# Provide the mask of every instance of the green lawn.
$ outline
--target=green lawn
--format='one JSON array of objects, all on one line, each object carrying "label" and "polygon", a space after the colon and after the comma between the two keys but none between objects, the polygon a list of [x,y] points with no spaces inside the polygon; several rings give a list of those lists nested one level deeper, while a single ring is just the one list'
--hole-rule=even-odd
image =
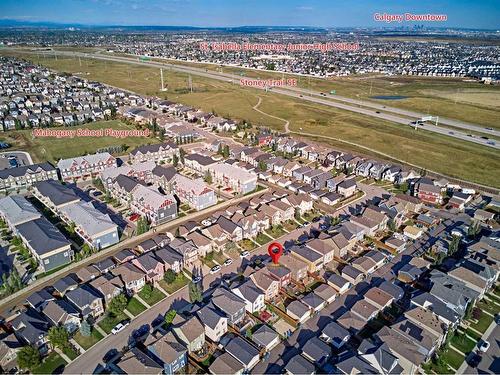
[{"label": "green lawn", "polygon": [[256,248],[257,247],[254,242],[248,239],[243,239],[242,241],[238,242],[238,245],[244,250],[250,251]]},{"label": "green lawn", "polygon": [[63,353],[68,356],[71,360],[73,360],[78,357],[79,353],[74,349],[70,347],[63,349]]},{"label": "green lawn", "polygon": [[163,280],[159,281],[161,286],[167,293],[171,294],[179,290],[189,283],[189,279],[181,272],[182,273],[179,273],[176,279],[173,283],[169,284],[168,284]]},{"label": "green lawn", "polygon": [[127,314],[122,313],[117,316],[112,316],[109,314],[98,323],[99,327],[103,329],[105,332],[109,334],[114,327],[120,322],[128,318]]},{"label": "green lawn", "polygon": [[452,338],[451,340],[451,344],[455,347],[461,351],[465,353],[472,351],[476,344],[476,341],[473,340],[466,336],[465,333],[456,332]]},{"label": "green lawn", "polygon": [[465,359],[461,354],[451,348],[448,348],[443,351],[441,355],[441,359],[446,363],[453,367],[455,369],[459,369],[459,368]]},{"label": "green lawn", "polygon": [[83,336],[80,332],[77,332],[73,337],[78,344],[83,348],[86,350],[93,346],[95,344],[103,338],[102,334],[97,330],[92,328],[91,335],[88,337]]},{"label": "green lawn", "polygon": [[294,230],[298,227],[298,225],[295,221],[291,222],[286,221],[288,222],[283,223],[283,227],[289,232],[293,231]]},{"label": "green lawn", "polygon": [[222,265],[228,258],[224,255],[222,251],[218,252],[219,251],[213,251],[213,259],[217,262]]},{"label": "green lawn", "polygon": [[133,296],[129,301],[126,308],[132,315],[136,316],[146,310],[146,307],[140,302],[135,298]]},{"label": "green lawn", "polygon": [[480,319],[479,319],[477,323],[472,323],[470,326],[480,332],[483,333],[485,332],[493,320],[494,318],[491,316],[483,312]]},{"label": "green lawn", "polygon": [[266,233],[276,239],[286,234],[286,233],[282,228],[282,227],[278,225],[279,226],[274,226],[267,230],[266,229]]},{"label": "green lawn", "polygon": [[483,311],[486,311],[493,315],[495,315],[500,309],[493,301],[486,301],[484,298],[483,300],[477,303],[476,306],[478,308]]},{"label": "green lawn", "polygon": [[256,242],[260,244],[258,245],[263,245],[267,243],[272,241],[272,239],[270,237],[263,233],[259,233],[256,238]]},{"label": "green lawn", "polygon": [[[54,373],[57,369],[59,370],[63,369],[67,362],[58,354],[52,351],[45,359],[41,365],[36,368],[31,372],[34,374],[50,374]],[[60,373],[63,371],[58,371],[56,372]]]},{"label": "green lawn", "polygon": [[155,305],[157,303],[162,300],[166,296],[159,289],[155,288],[154,287],[151,294],[148,299],[147,297],[149,297],[145,295],[144,290],[142,290],[138,293],[141,298],[147,303],[151,306]]},{"label": "green lawn", "polygon": [[202,263],[204,263],[207,267],[211,268],[217,265],[214,261],[213,259],[213,255],[210,253],[211,254],[207,254],[207,256],[201,258]]},{"label": "green lawn", "polygon": [[[46,160],[54,162],[61,158],[66,158],[83,155],[90,153],[94,153],[99,149],[110,146],[128,145],[128,149],[122,153],[130,152],[134,148],[140,145],[147,144],[152,144],[160,142],[156,138],[136,137],[119,138],[109,137],[83,137],[65,138],[39,137],[34,139],[31,135],[31,130],[20,130],[6,133],[7,139],[6,141],[12,144],[18,150],[24,150],[29,151],[35,161],[44,161]],[[136,128],[132,125],[128,125],[118,120],[112,120],[110,121],[99,121],[71,128],[57,127],[53,129],[71,129],[76,131],[76,129],[89,129],[93,130],[111,128],[117,130],[129,130]]]},{"label": "green lawn", "polygon": [[481,335],[477,334],[476,332],[469,328],[466,331],[466,332],[468,335],[476,340],[476,342],[480,340],[481,339]]}]

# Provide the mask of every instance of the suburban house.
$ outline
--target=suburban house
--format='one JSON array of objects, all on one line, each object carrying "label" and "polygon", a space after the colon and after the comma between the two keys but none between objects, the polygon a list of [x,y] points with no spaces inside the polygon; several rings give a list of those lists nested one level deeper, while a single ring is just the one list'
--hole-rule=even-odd
[{"label": "suburban house", "polygon": [[311,309],[306,305],[300,301],[298,300],[294,300],[286,306],[286,313],[295,320],[300,323],[304,323],[311,315]]},{"label": "suburban house", "polygon": [[218,287],[212,295],[212,302],[214,306],[228,318],[228,324],[237,325],[244,319],[245,315],[246,308],[246,304],[245,300],[235,294],[224,288]]},{"label": "suburban house", "polygon": [[32,194],[42,203],[56,214],[59,215],[59,210],[66,206],[79,202],[80,199],[73,189],[55,180],[48,180],[39,182],[33,185]]},{"label": "suburban house", "polygon": [[183,204],[185,202],[197,210],[201,210],[214,205],[217,204],[217,196],[214,190],[209,187],[201,178],[194,180],[180,174],[176,174],[170,181],[170,192],[176,195]]},{"label": "suburban house", "polygon": [[280,343],[280,338],[277,332],[267,325],[263,323],[252,335],[252,341],[257,344],[260,348],[264,348],[266,351],[270,351],[273,348]]},{"label": "suburban house", "polygon": [[154,360],[163,366],[163,373],[167,375],[173,375],[176,373],[183,372],[188,360],[186,347],[179,343],[173,334],[170,332],[155,341],[147,345],[148,352]]},{"label": "suburban house", "polygon": [[73,251],[70,243],[58,229],[45,218],[42,217],[16,226],[16,232],[24,244],[39,263],[45,272],[59,267],[72,261],[73,257]]},{"label": "suburban house", "polygon": [[146,274],[131,263],[127,262],[115,268],[111,271],[112,274],[120,277],[124,284],[126,292],[130,295],[132,295],[140,291],[146,282]]},{"label": "suburban house", "polygon": [[216,358],[209,368],[209,373],[215,375],[222,375],[226,374],[241,375],[245,368],[243,364],[230,354],[226,352],[224,352]]},{"label": "suburban house", "polygon": [[260,354],[258,349],[251,344],[240,336],[237,336],[231,340],[225,347],[226,352],[230,354],[240,362],[244,367],[247,371],[251,370],[258,362],[260,358]]},{"label": "suburban house", "polygon": [[14,195],[12,196],[8,196],[0,199],[0,218],[7,224],[9,229],[15,233],[16,226],[42,217],[40,213],[25,197],[18,195]]},{"label": "suburban house", "polygon": [[146,277],[146,282],[154,284],[158,283],[159,281],[163,279],[165,268],[164,264],[153,256],[152,252],[148,252],[137,257],[131,261],[132,264],[145,273]]},{"label": "suburban house", "polygon": [[124,291],[124,284],[120,277],[112,275],[111,273],[106,273],[101,276],[89,281],[89,285],[97,291],[100,296],[104,299],[105,307],[112,299],[120,294]]},{"label": "suburban house", "polygon": [[254,191],[257,186],[257,174],[246,170],[237,166],[225,163],[216,163],[208,166],[208,171],[212,176],[214,184],[222,185],[224,190],[229,190],[242,195]]},{"label": "suburban house", "polygon": [[174,319],[173,333],[179,340],[182,343],[186,346],[188,353],[196,352],[202,349],[205,344],[205,331],[204,326],[200,322],[197,317],[193,316],[186,320],[182,320],[180,317],[177,323]]},{"label": "suburban house", "polygon": [[280,282],[275,278],[271,276],[266,268],[263,268],[250,275],[250,278],[259,289],[263,291],[266,301],[270,301],[274,299],[279,293]]},{"label": "suburban house", "polygon": [[85,319],[89,316],[96,318],[104,313],[104,308],[102,298],[93,290],[89,286],[85,285],[82,285],[77,288],[69,291],[65,294],[65,298],[75,306],[78,310],[83,318]]},{"label": "suburban house", "polygon": [[212,304],[207,304],[196,312],[196,315],[200,321],[203,325],[205,330],[205,336],[211,340],[216,343],[220,341],[221,337],[228,331],[227,323],[228,321],[227,317],[223,316]]},{"label": "suburban house", "polygon": [[72,181],[92,179],[99,176],[100,172],[107,168],[117,167],[117,159],[107,152],[103,153],[97,153],[84,156],[65,159],[61,159],[57,164],[61,177],[65,181]]},{"label": "suburban house", "polygon": [[129,157],[129,161],[136,162],[153,161],[156,163],[164,162],[172,159],[174,154],[178,154],[178,147],[175,143],[171,142],[167,142],[159,144],[142,145],[136,148],[130,152]]},{"label": "suburban house", "polygon": [[291,271],[290,278],[294,280],[295,282],[302,283],[307,276],[308,267],[307,263],[297,258],[290,255],[284,255],[280,258],[279,262],[284,266]]},{"label": "suburban house", "polygon": [[265,296],[263,291],[250,279],[237,287],[231,289],[232,292],[243,299],[246,304],[246,310],[251,314],[260,311],[265,308]]},{"label": "suburban house", "polygon": [[35,164],[0,170],[0,192],[5,194],[14,191],[18,191],[25,190],[38,182],[48,180],[58,180],[57,170],[51,164],[46,162],[46,163]]},{"label": "suburban house", "polygon": [[321,332],[321,338],[326,342],[332,344],[335,348],[339,349],[348,341],[351,336],[349,332],[344,328],[332,320],[331,322],[326,325]]},{"label": "suburban house", "polygon": [[42,310],[44,316],[46,316],[51,323],[56,326],[63,326],[67,331],[71,333],[76,331],[80,326],[81,320],[80,315],[76,308],[71,305],[70,303],[65,300],[50,300]]}]

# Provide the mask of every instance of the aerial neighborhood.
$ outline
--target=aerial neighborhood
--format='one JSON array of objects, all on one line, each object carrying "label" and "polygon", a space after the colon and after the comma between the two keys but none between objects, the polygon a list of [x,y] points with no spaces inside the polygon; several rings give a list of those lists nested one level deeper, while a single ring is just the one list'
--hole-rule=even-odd
[{"label": "aerial neighborhood", "polygon": [[[288,374],[341,373],[421,374],[438,372],[438,357],[449,356],[447,372],[456,372],[493,321],[500,307],[500,294],[497,285],[500,254],[499,195],[469,184],[288,134],[284,134],[157,97],[143,96],[68,74],[60,74],[20,59],[0,58],[0,121],[5,132],[38,128],[71,129],[92,122],[115,118],[139,129],[152,129],[155,141],[126,150],[75,151],[73,157],[22,162],[0,170],[0,242],[2,254],[0,364],[1,372],[36,371],[51,361],[62,361],[68,372],[127,374],[209,373],[213,374],[284,373]],[[277,241],[285,248],[276,264],[268,255],[268,244]],[[466,75],[467,65],[445,73]],[[143,45],[140,52],[153,50],[156,44]],[[421,66],[406,73],[420,75]],[[130,50],[118,43],[118,51]]]}]

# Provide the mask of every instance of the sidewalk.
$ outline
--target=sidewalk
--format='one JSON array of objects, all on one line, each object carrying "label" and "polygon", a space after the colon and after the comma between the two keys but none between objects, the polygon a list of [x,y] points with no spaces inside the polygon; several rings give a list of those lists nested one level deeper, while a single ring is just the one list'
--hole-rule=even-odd
[{"label": "sidewalk", "polygon": [[[484,333],[481,338],[482,341],[487,341],[487,340],[495,328],[497,324],[494,319],[488,328]],[[457,375],[461,375],[465,372],[468,367],[467,361],[465,360],[457,371]],[[474,349],[470,353],[474,352],[477,347],[477,343]]]}]

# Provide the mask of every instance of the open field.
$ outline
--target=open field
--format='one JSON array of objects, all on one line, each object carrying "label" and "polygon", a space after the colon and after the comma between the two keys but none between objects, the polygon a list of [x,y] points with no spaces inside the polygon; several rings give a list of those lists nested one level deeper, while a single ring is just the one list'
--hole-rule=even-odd
[{"label": "open field", "polygon": [[[74,73],[79,72],[82,76],[143,94],[163,97],[237,119],[246,119],[256,125],[264,125],[277,130],[283,130],[284,122],[278,119],[267,116],[253,109],[260,96],[262,100],[259,109],[265,113],[290,121],[290,131],[309,133],[319,136],[329,136],[337,139],[318,139],[341,149],[358,151],[376,156],[378,152],[454,177],[496,187],[500,187],[500,159],[495,150],[451,138],[420,130],[416,132],[411,128],[330,107],[307,103],[295,99],[264,92],[202,77],[193,76],[194,93],[187,91],[187,74],[164,70],[169,89],[167,93],[159,91],[159,69],[129,64],[82,59],[82,67],[77,59],[67,58],[40,58],[40,63],[54,69]],[[345,140],[372,149],[372,152],[341,142]],[[388,90],[380,94],[397,94]],[[35,153],[35,157],[43,158],[42,155]],[[38,61],[36,55],[32,61]],[[126,138],[123,142],[129,144]]]},{"label": "open field", "polygon": [[[151,144],[160,142],[155,138],[135,137],[121,138],[105,137],[63,138],[43,137],[34,138],[32,135],[32,130],[22,130],[18,131],[10,131],[0,135],[0,139],[10,144],[16,149],[30,152],[34,162],[47,161],[55,162],[62,158],[66,158],[93,153],[97,150],[104,147],[126,145],[129,152],[137,146],[144,144]],[[100,121],[79,126],[77,128],[98,129],[104,128],[123,129],[129,129],[132,127],[118,120],[112,120],[110,121]],[[66,129],[78,129],[75,127],[65,128]]]}]

